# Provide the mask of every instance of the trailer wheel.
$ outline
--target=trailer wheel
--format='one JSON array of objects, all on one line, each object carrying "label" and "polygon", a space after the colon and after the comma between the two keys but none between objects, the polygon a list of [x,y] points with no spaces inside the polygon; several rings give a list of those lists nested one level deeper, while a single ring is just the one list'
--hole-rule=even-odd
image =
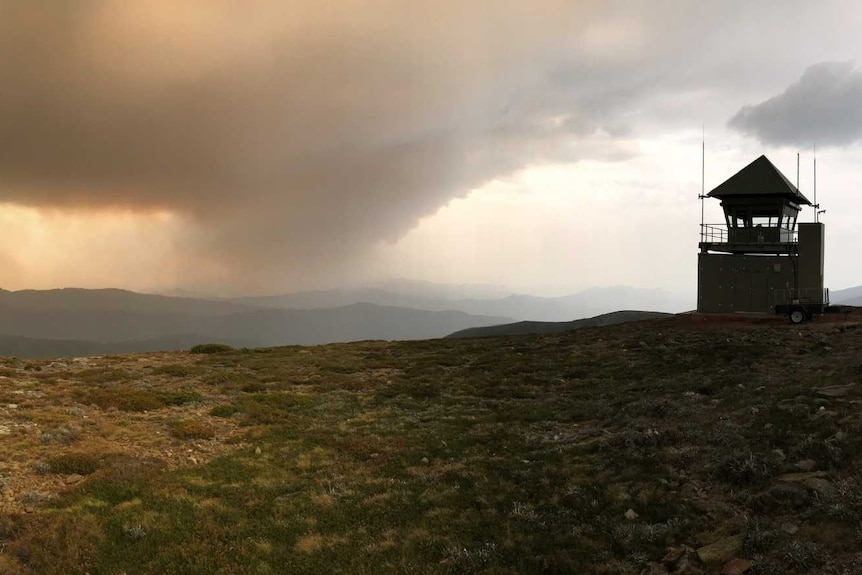
[{"label": "trailer wheel", "polygon": [[806,315],[803,310],[799,309],[794,309],[789,313],[789,317],[790,321],[794,324],[800,324],[804,322],[806,318]]}]

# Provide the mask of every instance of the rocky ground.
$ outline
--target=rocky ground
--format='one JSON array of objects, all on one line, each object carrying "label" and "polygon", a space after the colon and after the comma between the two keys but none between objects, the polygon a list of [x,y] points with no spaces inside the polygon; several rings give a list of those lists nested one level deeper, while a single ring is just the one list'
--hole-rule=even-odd
[{"label": "rocky ground", "polygon": [[[183,380],[184,375],[193,373],[199,357],[185,353],[150,353],[139,355],[73,358],[43,361],[0,359],[0,452],[2,456],[0,467],[0,513],[33,512],[36,502],[47,500],[83,479],[81,473],[52,470],[49,462],[68,455],[84,453],[162,461],[168,469],[201,464],[242,444],[237,424],[228,419],[210,417],[206,414],[222,397],[210,387],[193,385]],[[140,392],[142,397],[168,392],[193,394],[193,402],[174,405],[154,404],[155,409],[124,410],[107,402],[102,407],[87,400],[99,399],[92,392],[101,392],[121,381],[125,382],[125,388]],[[192,439],[178,438],[170,423],[180,419],[206,420],[213,436]]]},{"label": "rocky ground", "polygon": [[0,573],[458,573],[862,573],[862,323],[852,314],[797,326],[773,320],[689,316],[552,335],[415,342],[376,342],[197,354],[182,352],[37,361],[0,358]]}]

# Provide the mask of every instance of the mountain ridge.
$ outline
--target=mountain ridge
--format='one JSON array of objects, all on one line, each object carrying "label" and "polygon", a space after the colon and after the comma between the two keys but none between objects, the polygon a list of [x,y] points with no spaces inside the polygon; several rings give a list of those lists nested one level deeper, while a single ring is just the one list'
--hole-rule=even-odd
[{"label": "mountain ridge", "polygon": [[586,327],[601,327],[624,323],[674,317],[671,313],[630,310],[622,310],[587,318],[566,322],[544,322],[526,321],[483,327],[468,328],[445,336],[449,338],[493,337],[519,335],[546,334],[558,333]]},{"label": "mountain ridge", "polygon": [[139,294],[125,290],[66,290],[0,292],[0,354],[21,356],[76,355],[83,353],[118,353],[180,349],[199,343],[218,341],[244,347],[258,347],[302,344],[306,345],[375,339],[384,340],[404,340],[438,338],[460,329],[511,321],[508,316],[481,316],[458,311],[431,311],[363,303],[324,309],[295,310],[241,306],[235,303]]}]

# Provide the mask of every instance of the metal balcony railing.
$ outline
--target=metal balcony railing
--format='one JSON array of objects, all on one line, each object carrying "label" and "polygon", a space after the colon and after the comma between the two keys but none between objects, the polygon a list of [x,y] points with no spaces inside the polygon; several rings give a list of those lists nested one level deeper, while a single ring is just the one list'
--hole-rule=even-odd
[{"label": "metal balcony railing", "polygon": [[781,244],[798,243],[798,234],[796,230],[789,230],[785,228],[757,226],[753,227],[729,228],[724,224],[702,224],[701,229],[701,243],[726,244]]},{"label": "metal balcony railing", "polygon": [[727,243],[727,227],[725,226],[714,224],[703,224],[701,227],[701,243]]}]

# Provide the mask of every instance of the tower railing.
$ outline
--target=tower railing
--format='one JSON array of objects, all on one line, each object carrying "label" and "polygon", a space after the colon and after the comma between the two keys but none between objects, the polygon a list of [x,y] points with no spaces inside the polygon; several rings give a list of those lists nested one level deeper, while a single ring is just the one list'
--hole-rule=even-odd
[{"label": "tower railing", "polygon": [[726,244],[778,244],[798,243],[798,230],[789,230],[785,228],[769,227],[744,227],[728,229],[727,224],[701,224],[701,243]]},{"label": "tower railing", "polygon": [[727,243],[727,227],[719,224],[702,224],[701,229],[701,243]]}]

